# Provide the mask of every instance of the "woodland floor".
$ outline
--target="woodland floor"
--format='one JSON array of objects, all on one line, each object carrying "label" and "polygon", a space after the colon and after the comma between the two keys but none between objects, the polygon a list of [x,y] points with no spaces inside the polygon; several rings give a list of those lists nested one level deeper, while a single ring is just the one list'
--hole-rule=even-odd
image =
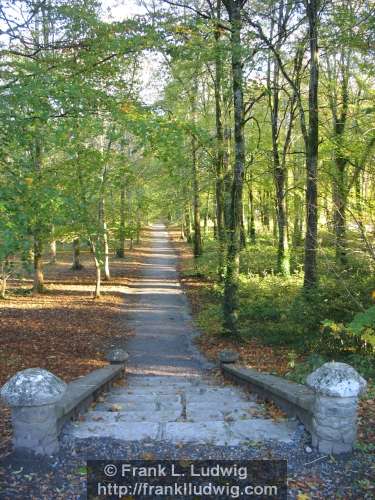
[{"label": "woodland floor", "polygon": [[[97,301],[91,298],[94,286],[94,269],[88,253],[82,253],[82,259],[85,269],[79,272],[70,270],[71,258],[70,253],[58,253],[58,264],[46,265],[46,282],[48,293],[33,297],[26,292],[31,286],[31,281],[16,282],[10,283],[9,299],[0,303],[0,386],[18,370],[38,366],[49,370],[68,381],[103,365],[104,353],[109,346],[130,336],[132,332],[126,322],[126,309],[122,292],[131,285],[141,266],[144,257],[139,249],[127,253],[126,260],[111,258],[112,276],[110,281],[103,284],[103,297]],[[323,476],[330,477],[335,484],[344,481],[350,485],[347,496],[329,496],[335,498],[373,498],[374,463],[370,455],[375,445],[375,393],[373,388],[361,403],[359,425],[359,447],[352,457],[335,461],[334,457],[319,457],[313,467],[298,466],[289,485],[296,494],[293,498],[304,500],[323,497],[319,492],[322,487]],[[72,492],[82,488],[85,478],[85,469],[78,458],[68,451],[66,459],[57,460],[51,470],[51,464],[40,464],[40,470],[24,476],[21,482],[19,474],[22,469],[16,464],[10,467],[14,476],[7,479],[14,484],[14,498],[81,498]],[[201,350],[211,359],[216,359],[219,350],[230,348],[239,351],[243,363],[258,369],[283,374],[289,370],[287,349],[272,348],[253,341],[243,344],[236,344],[219,336],[211,337],[203,332],[198,341]],[[179,239],[179,233],[171,231],[174,243],[179,256],[179,269],[185,291],[188,295],[195,317],[213,300],[209,290],[212,284],[203,277],[184,277],[183,272],[192,257],[190,247]],[[0,408],[0,459],[10,452],[10,435],[9,416],[5,408]],[[132,457],[146,458],[148,450],[128,450],[124,448],[123,457],[129,452]],[[315,455],[306,455],[303,448],[295,452],[303,463],[315,460]],[[38,481],[37,496],[31,495],[33,478]],[[100,443],[91,453],[100,455],[104,443]],[[277,417],[278,409],[270,407],[271,416]],[[178,450],[173,453],[187,453],[188,450]],[[172,450],[166,450],[166,454],[173,457]]]},{"label": "woodland floor", "polygon": [[[30,295],[31,279],[15,280],[9,282],[8,299],[0,302],[0,387],[11,376],[20,370],[35,367],[47,369],[68,382],[93,370],[107,364],[104,360],[105,351],[119,339],[132,333],[125,323],[124,300],[122,294],[124,288],[130,285],[139,268],[141,257],[140,252],[134,250],[127,253],[126,259],[111,258],[111,280],[102,283],[102,298],[92,300],[95,278],[95,270],[88,252],[81,252],[81,259],[84,269],[80,271],[72,271],[71,266],[71,253],[59,251],[57,264],[45,264],[46,293],[41,295]],[[11,435],[9,413],[0,403],[0,457],[9,452]]]},{"label": "woodland floor", "polygon": [[[214,336],[201,330],[201,335],[197,340],[201,351],[211,360],[217,360],[220,350],[229,349],[238,352],[241,364],[262,371],[266,371],[283,376],[290,370],[288,352],[288,348],[274,347],[261,344],[256,338],[240,343],[222,337],[219,332]],[[179,256],[179,269],[182,285],[191,305],[193,315],[197,320],[200,313],[216,300],[210,290],[215,284],[204,276],[192,276],[191,273],[183,274],[187,269],[191,269],[194,258],[191,247],[181,239],[179,230],[175,229],[170,231],[174,247]],[[363,486],[366,487],[367,482],[372,484],[370,493],[375,494],[375,381],[370,379],[367,392],[359,402],[358,429],[358,449],[362,453],[372,456],[373,462],[372,468],[363,480]],[[276,417],[281,410],[271,405],[268,410]],[[303,355],[297,357],[296,362],[303,361]],[[373,478],[370,482],[368,478]]]}]

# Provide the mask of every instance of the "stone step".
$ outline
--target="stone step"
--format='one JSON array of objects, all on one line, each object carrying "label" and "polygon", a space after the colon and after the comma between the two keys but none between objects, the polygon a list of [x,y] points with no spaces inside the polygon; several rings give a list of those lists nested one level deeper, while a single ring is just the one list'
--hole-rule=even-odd
[{"label": "stone step", "polygon": [[[162,399],[138,399],[128,400],[123,397],[109,397],[103,402],[97,403],[92,406],[95,411],[101,411],[110,413],[119,412],[132,414],[131,419],[135,419],[134,415],[138,413],[152,415],[158,412],[163,412],[167,415],[180,415],[184,411],[187,420],[197,421],[210,420],[218,420],[225,419],[229,420],[236,419],[242,419],[251,416],[262,414],[265,411],[263,406],[250,401],[221,401],[220,404],[214,405],[209,401],[201,400],[191,402],[185,405],[182,400],[178,398],[171,400],[170,398]],[[173,420],[173,416],[168,420]]]},{"label": "stone step", "polygon": [[117,388],[111,390],[110,395],[112,396],[127,397],[130,399],[138,397],[143,398],[174,396],[184,394],[188,400],[201,399],[206,399],[215,400],[220,399],[243,400],[252,400],[256,399],[249,394],[241,392],[237,388],[221,387],[213,387],[205,385],[199,386],[182,386],[172,387],[168,386],[164,388],[162,387],[148,388],[133,386],[135,387]]},{"label": "stone step", "polygon": [[132,375],[128,375],[128,387],[146,388],[150,387],[161,388],[166,387],[170,388],[179,387],[207,385],[205,381],[197,377],[185,378],[187,377],[180,377],[180,379],[174,375],[172,376],[154,376]]},{"label": "stone step", "polygon": [[203,402],[201,403],[192,403],[186,407],[186,420],[195,422],[199,421],[226,420],[226,421],[246,419],[250,417],[256,416],[262,413],[263,408],[254,403],[248,402],[233,406],[230,404],[225,404],[218,407]]},{"label": "stone step", "polygon": [[107,402],[124,402],[130,404],[139,402],[141,404],[148,402],[153,402],[157,401],[158,403],[165,404],[176,402],[180,402],[183,397],[186,400],[187,404],[206,402],[214,406],[217,404],[228,404],[229,402],[233,405],[245,403],[251,403],[252,401],[237,393],[232,393],[225,391],[185,391],[181,390],[170,394],[165,394],[157,392],[153,393],[141,393],[137,392],[131,393],[114,393],[112,392],[105,398]]},{"label": "stone step", "polygon": [[164,422],[175,421],[181,418],[181,414],[182,408],[167,409],[150,412],[148,411],[136,410],[128,412],[126,411],[115,412],[102,410],[91,411],[85,415],[85,421],[100,422],[130,422],[141,423],[146,421],[155,423]]},{"label": "stone step", "polygon": [[105,403],[115,403],[131,405],[131,406],[135,405],[140,404],[141,406],[147,404],[175,404],[173,403],[181,404],[181,394],[175,393],[171,395],[159,394],[154,395],[152,394],[146,394],[142,395],[138,394],[132,394],[128,395],[124,394],[114,394],[110,393],[105,399]]},{"label": "stone step", "polygon": [[201,394],[199,393],[186,393],[186,401],[187,405],[198,403],[206,403],[214,407],[223,405],[225,406],[230,405],[233,407],[246,403],[251,405],[252,401],[248,400],[240,394],[229,394],[217,392],[217,393],[206,392]]},{"label": "stone step", "polygon": [[141,396],[151,396],[164,395],[164,396],[168,395],[172,396],[176,394],[179,394],[187,390],[182,387],[173,388],[167,387],[163,388],[163,387],[156,388],[152,387],[148,388],[131,387],[127,388],[122,389],[118,388],[112,389],[110,393],[111,395],[130,396],[138,395]]},{"label": "stone step", "polygon": [[281,422],[276,423],[270,420],[262,419],[248,419],[234,422],[213,421],[209,422],[174,422],[165,424],[165,432],[164,437],[166,441],[185,443],[204,443],[218,445],[235,446],[252,441],[257,442],[259,441],[272,440],[290,443],[297,428],[297,423],[289,421]]},{"label": "stone step", "polygon": [[263,419],[249,419],[233,422],[218,421],[202,422],[174,422],[158,423],[149,421],[141,422],[95,422],[91,421],[74,424],[72,432],[75,438],[82,439],[96,437],[106,437],[126,441],[141,441],[146,439],[166,442],[186,444],[191,443],[209,444],[225,446],[235,446],[248,443],[269,440],[279,441],[288,443],[292,441],[295,432],[298,426],[296,421],[288,420],[276,423],[271,420]]},{"label": "stone step", "polygon": [[73,424],[72,433],[73,437],[80,439],[83,439],[99,437],[106,437],[126,441],[141,441],[147,439],[157,439],[160,423],[152,422],[103,422],[99,421],[97,422],[89,421],[87,422],[81,422],[78,424]]},{"label": "stone step", "polygon": [[125,405],[113,405],[105,403],[96,406],[94,410],[85,415],[86,421],[99,421],[114,422],[118,421],[137,422],[147,421],[156,422],[171,422],[183,419],[190,422],[213,421],[232,421],[248,419],[250,417],[257,417],[261,416],[261,408],[255,404],[248,404],[244,405],[240,408],[215,409],[208,405],[193,405],[186,409],[186,412],[183,418],[183,406],[163,406],[157,409],[151,408],[141,409],[137,406],[133,407],[128,407]]},{"label": "stone step", "polygon": [[184,393],[189,394],[205,394],[209,392],[213,394],[234,395],[241,393],[241,392],[226,387],[220,388],[214,386],[204,385],[179,384],[175,386],[171,385],[167,385],[163,386],[159,384],[152,386],[139,386],[135,384],[130,384],[125,387],[116,387],[111,390],[111,394],[116,395],[138,395],[142,396],[153,395],[171,395]]},{"label": "stone step", "polygon": [[231,443],[234,445],[242,444],[247,441],[263,441],[270,440],[279,441],[287,443],[291,442],[298,428],[298,421],[295,419],[290,419],[277,421],[261,418],[256,419],[240,420],[228,423],[232,436]]},{"label": "stone step", "polygon": [[167,404],[157,404],[156,401],[133,402],[131,403],[124,401],[118,401],[117,402],[115,398],[112,402],[107,402],[107,401],[93,405],[93,409],[97,411],[120,412],[118,411],[131,413],[140,411],[143,412],[153,413],[159,410],[164,409],[168,409],[171,411],[182,411],[182,407],[181,403],[177,402],[170,402]]}]

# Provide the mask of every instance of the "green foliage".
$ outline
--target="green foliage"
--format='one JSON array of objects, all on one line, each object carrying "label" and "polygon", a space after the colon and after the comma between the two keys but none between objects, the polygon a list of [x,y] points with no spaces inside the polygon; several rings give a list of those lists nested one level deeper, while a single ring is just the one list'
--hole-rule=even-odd
[{"label": "green foliage", "polygon": [[126,225],[125,232],[125,236],[130,239],[135,239],[137,235],[137,233],[138,227],[136,222],[132,221]]},{"label": "green foliage", "polygon": [[[210,216],[209,229],[216,213],[218,142],[217,118],[220,113],[225,136],[224,201],[227,220],[233,175],[232,92],[230,64],[230,38],[226,32],[215,33],[213,20],[198,17],[188,9],[155,7],[149,18],[112,22],[103,21],[96,0],[5,1],[0,17],[9,14],[12,39],[1,38],[1,56],[5,57],[1,68],[0,117],[0,261],[28,253],[35,239],[46,245],[52,238],[70,241],[77,237],[91,241],[99,262],[104,263],[104,239],[117,240],[120,232],[128,238],[136,238],[143,223],[152,218],[166,217],[186,227],[193,222],[192,201],[199,194],[201,217]],[[265,68],[276,70],[272,58],[265,64],[264,42],[247,22],[240,49],[244,60],[244,82],[246,154],[243,199],[244,226],[249,225],[250,211],[254,217],[256,239],[242,251],[240,259],[240,334],[245,338],[256,336],[273,345],[287,345],[306,353],[314,352],[329,356],[361,356],[374,346],[374,308],[370,308],[372,238],[366,238],[366,226],[374,222],[372,163],[374,153],[373,118],[374,111],[373,72],[365,47],[371,40],[372,27],[366,1],[361,0],[356,8],[344,2],[322,11],[319,35],[325,48],[321,62],[320,115],[322,141],[319,150],[319,215],[324,223],[319,225],[319,285],[308,293],[302,293],[305,174],[305,154],[297,107],[294,113],[291,98],[295,93],[282,71],[278,85],[269,86]],[[276,86],[280,95],[279,150],[291,123],[291,140],[285,159],[287,220],[292,276],[284,278],[276,274],[278,228],[276,222],[270,105]],[[140,60],[146,49],[161,50],[167,75],[164,93],[150,106],[142,102]],[[348,255],[344,270],[335,264],[335,235],[331,228],[334,209],[332,184],[346,196]],[[215,282],[219,265],[218,244],[209,231],[203,240],[204,254],[194,261],[188,274]],[[296,32],[285,25],[285,48],[280,53],[282,67],[290,76],[296,69],[296,56],[306,43],[303,30]],[[340,141],[332,130],[333,106],[341,92],[348,93],[348,114]],[[268,33],[270,29],[269,3],[255,3],[254,15]],[[202,313],[200,321],[216,330],[222,315],[218,306]],[[303,10],[292,2],[285,23],[302,21]],[[346,161],[340,184],[333,158],[339,152]],[[301,73],[302,107],[306,107],[307,71]],[[192,139],[198,144],[195,153],[197,174],[192,183]],[[342,69],[348,62],[348,89],[341,89]],[[28,22],[19,24],[13,15],[20,7]],[[220,284],[211,291],[218,305],[221,300],[222,288]],[[335,112],[340,116],[340,98]],[[222,102],[219,112],[215,96]]]},{"label": "green foliage", "polygon": [[361,375],[367,379],[375,380],[375,355],[373,354],[363,355],[365,354],[352,353],[342,358],[344,361],[352,365]]},{"label": "green foliage", "polygon": [[206,333],[210,336],[214,336],[220,334],[223,318],[222,309],[220,304],[210,304],[202,310],[198,316],[198,326]]},{"label": "green foliage", "polygon": [[321,337],[317,349],[321,352],[325,352],[330,354],[347,352],[345,353],[370,354],[375,351],[375,307],[373,306],[363,312],[357,313],[351,322],[346,325],[329,320],[323,322],[321,330]]},{"label": "green foliage", "polygon": [[354,335],[359,336],[362,340],[371,344],[372,348],[375,348],[375,306],[372,306],[365,311],[360,313],[356,314],[353,319],[348,325],[348,330],[352,332]]},{"label": "green foliage", "polygon": [[215,280],[217,276],[218,256],[218,248],[217,241],[212,239],[206,239],[204,242],[204,250],[203,254],[196,258],[197,259],[192,260],[190,268],[183,273],[187,276],[203,277],[211,280]]},{"label": "green foliage", "polygon": [[314,354],[309,355],[305,361],[300,363],[295,363],[291,361],[289,365],[291,369],[286,375],[287,378],[296,382],[301,383],[305,383],[307,376],[328,361],[328,358],[319,354],[312,353]]},{"label": "green foliage", "polygon": [[[290,377],[301,382],[306,375],[328,360],[342,360],[354,365],[366,378],[373,376],[374,357],[371,353],[368,337],[373,324],[374,307],[370,307],[365,313],[357,311],[361,304],[369,304],[373,285],[372,276],[364,272],[366,264],[360,260],[342,275],[338,276],[334,266],[325,268],[318,287],[308,293],[302,293],[303,273],[297,272],[288,277],[282,277],[271,272],[274,259],[273,251],[264,252],[264,242],[249,246],[241,253],[240,300],[239,320],[241,337],[245,340],[257,336],[264,344],[286,346],[294,353],[306,353],[306,359],[304,363],[296,365],[291,354]],[[222,290],[222,286],[209,284],[210,305],[199,314],[199,325],[205,331],[215,335],[219,331],[222,314],[220,306]],[[205,245],[205,251],[203,255],[191,261],[191,267],[186,274],[208,278],[212,282],[215,278],[217,259],[217,244],[215,240],[208,240]],[[344,321],[348,327],[342,326]]]}]

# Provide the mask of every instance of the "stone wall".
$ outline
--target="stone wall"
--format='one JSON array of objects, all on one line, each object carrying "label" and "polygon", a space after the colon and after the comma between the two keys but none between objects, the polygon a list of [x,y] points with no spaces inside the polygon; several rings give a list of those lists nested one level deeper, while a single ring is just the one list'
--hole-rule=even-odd
[{"label": "stone wall", "polygon": [[38,368],[27,369],[15,374],[1,389],[1,397],[7,405],[11,407],[12,412],[13,444],[16,451],[29,451],[43,455],[51,455],[59,451],[59,434],[65,422],[78,416],[86,411],[91,403],[105,390],[109,389],[113,382],[123,377],[128,354],[123,351],[116,349],[108,353],[107,358],[110,364],[68,384],[46,370]]},{"label": "stone wall", "polygon": [[307,377],[306,385],[298,384],[276,376],[240,366],[236,363],[238,358],[231,356],[226,352],[220,356],[221,368],[224,376],[247,387],[263,399],[273,401],[290,416],[297,417],[311,434],[312,438],[312,445],[317,448],[320,452],[338,454],[352,451],[357,435],[357,409],[359,396],[365,391],[367,383],[349,364],[333,362],[326,363]]}]

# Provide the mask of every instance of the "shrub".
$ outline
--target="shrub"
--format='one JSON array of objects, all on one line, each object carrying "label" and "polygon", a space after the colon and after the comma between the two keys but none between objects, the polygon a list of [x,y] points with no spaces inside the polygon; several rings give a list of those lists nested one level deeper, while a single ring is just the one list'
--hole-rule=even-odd
[{"label": "shrub", "polygon": [[301,383],[305,383],[306,378],[309,374],[317,369],[325,363],[329,359],[321,355],[313,353],[314,354],[309,355],[306,360],[302,363],[294,364],[293,359],[290,363],[291,370],[286,375],[287,378],[296,382]]}]

